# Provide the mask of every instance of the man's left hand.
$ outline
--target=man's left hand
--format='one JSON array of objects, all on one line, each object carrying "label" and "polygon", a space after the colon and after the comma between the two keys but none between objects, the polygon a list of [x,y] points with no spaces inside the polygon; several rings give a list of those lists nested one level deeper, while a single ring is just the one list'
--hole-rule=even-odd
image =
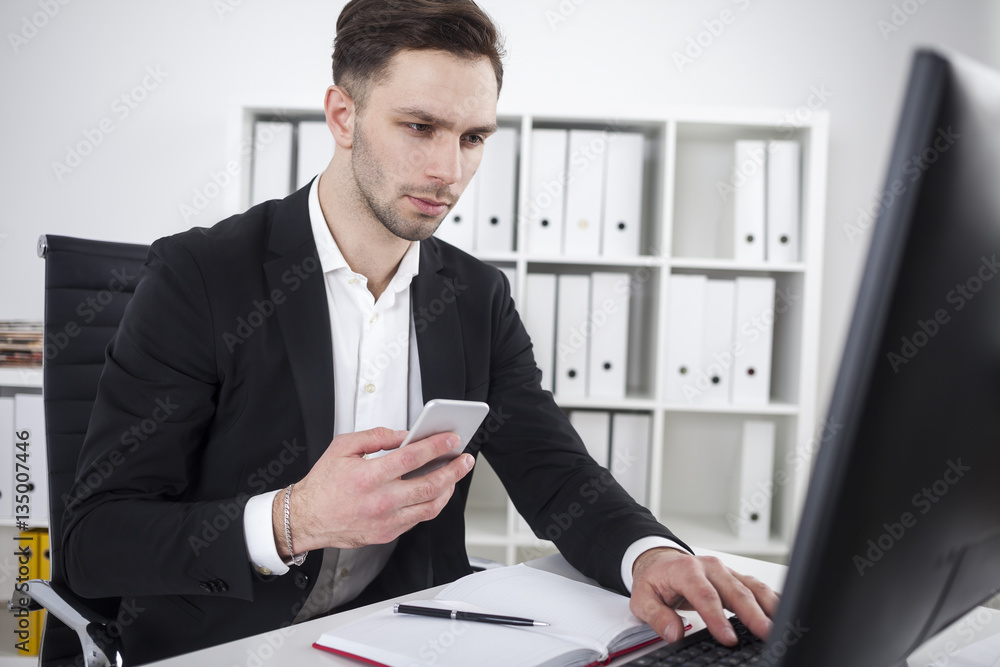
[{"label": "man's left hand", "polygon": [[723,610],[727,609],[735,613],[749,630],[759,637],[766,638],[772,626],[771,620],[778,607],[779,596],[764,583],[750,576],[738,573],[728,568],[717,558],[710,556],[695,556],[673,548],[655,548],[642,553],[633,565],[633,582],[630,608],[633,614],[647,623],[669,642],[679,640],[684,634],[682,621],[676,609],[697,611],[713,636],[724,645],[731,646],[737,644],[737,639]]}]

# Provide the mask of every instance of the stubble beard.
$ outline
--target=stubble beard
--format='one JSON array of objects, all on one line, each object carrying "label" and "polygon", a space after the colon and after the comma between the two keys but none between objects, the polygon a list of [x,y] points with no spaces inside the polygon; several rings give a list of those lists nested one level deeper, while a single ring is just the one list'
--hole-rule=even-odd
[{"label": "stubble beard", "polygon": [[[432,236],[444,218],[436,220],[432,217],[419,214],[422,219],[419,223],[405,219],[394,207],[395,203],[402,199],[405,193],[394,195],[388,195],[380,199],[377,193],[383,187],[387,180],[380,164],[376,158],[358,123],[355,127],[352,137],[353,144],[351,153],[352,171],[357,187],[358,192],[364,204],[378,222],[393,235],[408,241],[422,241]],[[446,197],[433,194],[435,199],[446,199]],[[431,193],[417,193],[431,195]]]}]

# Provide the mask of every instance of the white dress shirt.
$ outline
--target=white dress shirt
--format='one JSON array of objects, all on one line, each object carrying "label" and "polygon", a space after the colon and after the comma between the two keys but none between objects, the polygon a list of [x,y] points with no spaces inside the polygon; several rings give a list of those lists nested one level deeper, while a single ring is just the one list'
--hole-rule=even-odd
[{"label": "white dress shirt", "polygon": [[[353,271],[347,264],[328,227],[319,202],[318,177],[310,185],[309,200],[310,223],[324,275],[330,317],[334,367],[335,411],[334,436],[381,426],[397,430],[409,428],[423,405],[418,354],[410,304],[410,284],[418,271],[420,242],[412,242],[389,285],[376,301],[368,289],[366,277]],[[356,549],[324,549],[322,570],[305,606],[295,619],[299,622],[328,611],[356,597],[381,571],[395,546],[395,542],[385,545],[372,545]],[[290,570],[281,560],[274,542],[272,523],[272,502],[279,490],[254,496],[247,503],[244,514],[244,532],[251,563],[259,572],[282,575]],[[632,544],[623,557],[621,575],[626,586],[631,592],[633,563],[643,551],[660,545],[682,549],[676,542],[660,537],[645,537]]]}]

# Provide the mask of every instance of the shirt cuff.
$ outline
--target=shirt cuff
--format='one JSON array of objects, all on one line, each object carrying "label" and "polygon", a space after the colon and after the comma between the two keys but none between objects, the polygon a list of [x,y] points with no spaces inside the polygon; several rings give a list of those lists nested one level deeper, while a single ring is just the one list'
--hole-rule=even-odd
[{"label": "shirt cuff", "polygon": [[689,554],[689,550],[677,542],[665,537],[655,536],[649,536],[640,539],[633,543],[626,551],[623,557],[621,569],[621,576],[627,590],[631,595],[633,582],[633,576],[632,572],[635,562],[642,553],[654,548],[667,547],[676,549]]},{"label": "shirt cuff", "polygon": [[274,497],[285,490],[281,489],[251,497],[245,505],[243,526],[250,564],[259,572],[264,575],[283,575],[289,571],[289,567],[283,562],[278,553],[274,540],[272,517],[272,509]]}]

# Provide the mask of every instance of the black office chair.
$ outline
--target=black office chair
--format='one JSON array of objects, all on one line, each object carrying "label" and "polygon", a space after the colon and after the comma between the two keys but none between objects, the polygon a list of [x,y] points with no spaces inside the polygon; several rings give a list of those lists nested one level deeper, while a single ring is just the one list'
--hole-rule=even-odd
[{"label": "black office chair", "polygon": [[34,605],[47,610],[39,663],[43,667],[84,666],[89,667],[123,664],[116,617],[119,611],[119,599],[82,599],[67,588],[61,549],[64,501],[74,482],[79,453],[86,433],[105,360],[105,352],[137,284],[140,270],[147,256],[148,246],[88,240],[61,236],[44,235],[39,238],[38,255],[46,260],[44,324],[46,351],[43,370],[43,388],[49,483],[51,581],[31,580],[27,592]]}]

